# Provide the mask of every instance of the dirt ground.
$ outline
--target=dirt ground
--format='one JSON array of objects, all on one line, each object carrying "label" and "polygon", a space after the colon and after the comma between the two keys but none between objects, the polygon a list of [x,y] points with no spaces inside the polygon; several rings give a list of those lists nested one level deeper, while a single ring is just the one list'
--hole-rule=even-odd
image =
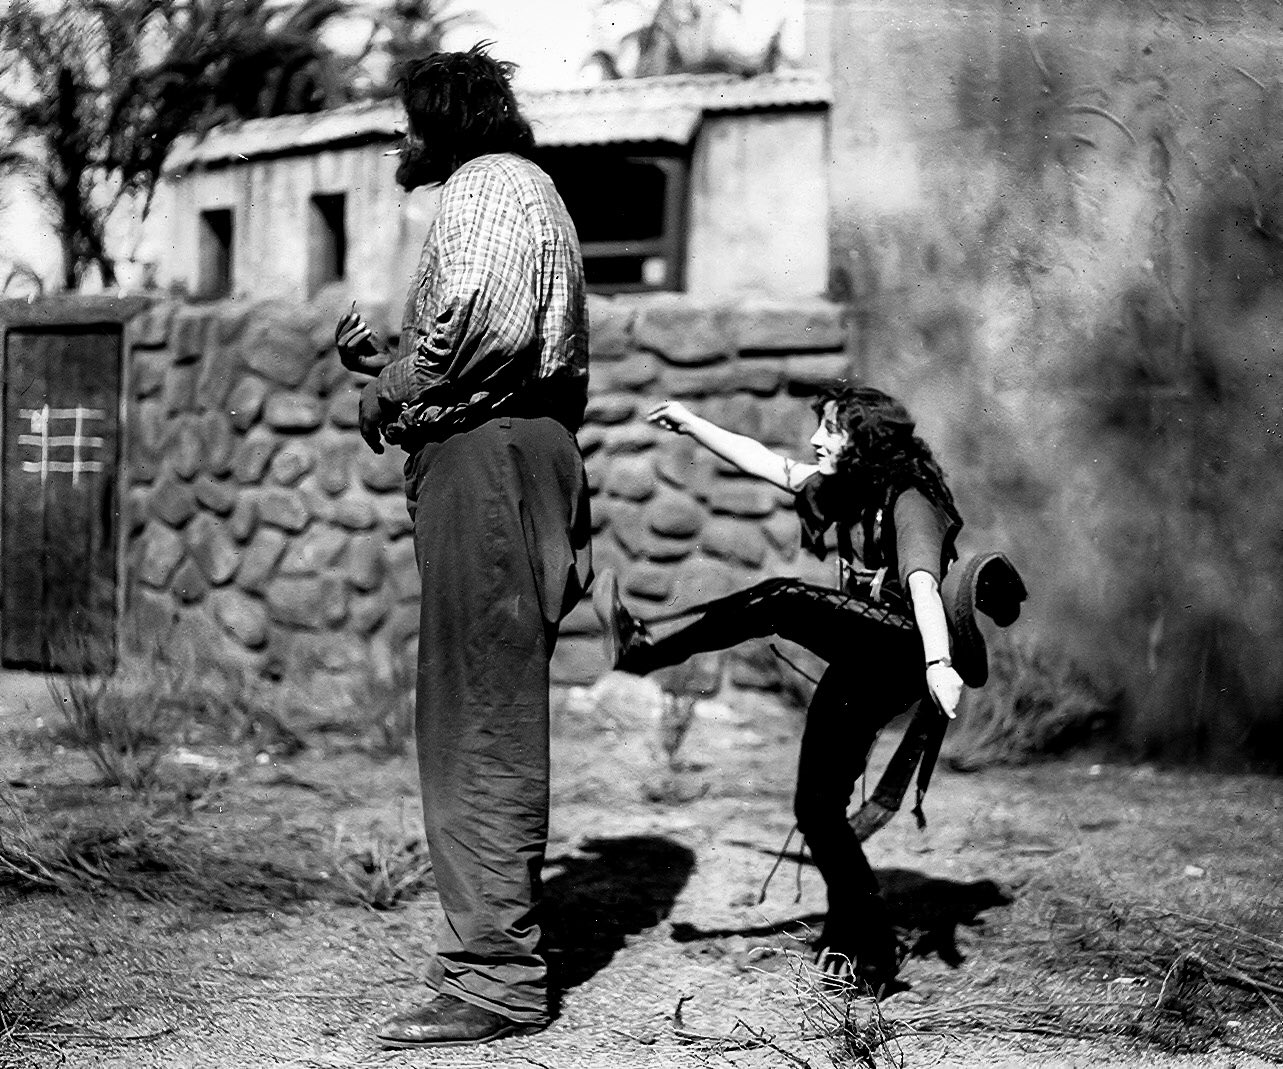
[{"label": "dirt ground", "polygon": [[[383,1052],[368,1037],[372,1022],[425,996],[422,977],[439,919],[430,888],[389,911],[330,901],[228,912],[208,909],[197,893],[156,902],[108,890],[74,896],[0,888],[0,1066],[144,1067],[433,1065],[577,1069],[581,1067],[810,1066],[861,1064],[841,1042],[840,1020],[877,1021],[871,1000],[822,993],[809,969],[806,939],[824,909],[820,878],[791,845],[760,904],[758,895],[788,834],[798,715],[767,699],[700,707],[676,765],[664,762],[652,711],[597,707],[572,694],[556,716],[553,824],[547,871],[547,924],[560,993],[560,1015],[544,1033],[461,1051]],[[919,1029],[874,1052],[872,1065],[1252,1067],[1283,1059],[1283,1029],[1262,1001],[1218,1005],[1217,1027],[1183,1053],[1097,1037],[1067,1038],[996,1029],[1014,1006],[1095,1005],[1157,998],[1160,978],[1123,972],[1080,950],[1093,936],[1065,907],[1081,887],[1120,907],[1109,923],[1132,923],[1123,903],[1154,903],[1283,942],[1280,878],[1283,784],[1277,779],[1132,767],[1084,758],[963,775],[941,767],[927,799],[924,831],[904,812],[868,848],[911,954],[903,968],[904,989],[880,1003],[884,1021],[913,1020]],[[244,855],[288,856],[322,868],[349,842],[406,841],[418,826],[417,782],[408,757],[374,758],[331,734],[289,758],[227,745],[185,756],[190,768],[217,768],[181,813],[194,851],[216,838]],[[40,688],[10,684],[0,718],[4,780],[27,818],[88,824],[126,817],[138,803],[99,785],[84,755],[40,743]],[[875,769],[894,736],[880,742]]]}]

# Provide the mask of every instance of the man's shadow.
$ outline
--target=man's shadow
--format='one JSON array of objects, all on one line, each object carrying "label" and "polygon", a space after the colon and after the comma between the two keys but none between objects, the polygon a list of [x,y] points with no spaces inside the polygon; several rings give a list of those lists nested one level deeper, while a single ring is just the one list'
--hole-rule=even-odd
[{"label": "man's shadow", "polygon": [[549,859],[548,864],[560,870],[545,881],[542,917],[552,986],[557,993],[580,985],[611,961],[615,953],[624,947],[627,938],[654,927],[668,916],[695,865],[695,854],[686,847],[659,836],[630,836],[618,838],[600,838],[584,841],[574,854]]}]

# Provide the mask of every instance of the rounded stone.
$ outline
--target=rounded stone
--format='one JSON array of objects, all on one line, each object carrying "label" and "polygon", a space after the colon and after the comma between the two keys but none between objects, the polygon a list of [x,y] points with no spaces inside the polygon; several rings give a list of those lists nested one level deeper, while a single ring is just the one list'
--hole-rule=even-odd
[{"label": "rounded stone", "polygon": [[413,522],[410,518],[405,497],[401,495],[383,495],[371,500],[379,519],[380,525],[390,539],[400,539],[413,531]]},{"label": "rounded stone", "polygon": [[346,442],[334,442],[321,448],[317,473],[317,481],[323,491],[332,495],[339,495],[349,487],[351,480],[351,468],[354,446]]},{"label": "rounded stone", "polygon": [[266,594],[268,610],[272,618],[280,622],[314,630],[320,630],[341,622],[347,614],[347,594],[340,580],[333,576],[315,577],[294,577],[278,576],[268,584]]},{"label": "rounded stone", "polygon": [[188,559],[182,563],[174,575],[172,582],[172,588],[174,592],[182,602],[190,604],[201,600],[209,590],[209,582],[194,561]]},{"label": "rounded stone", "polygon": [[314,430],[322,425],[325,417],[324,404],[316,397],[300,393],[279,393],[269,397],[266,402],[263,415],[264,421],[275,430],[286,432],[300,432]]},{"label": "rounded stone", "polygon": [[153,524],[146,529],[142,537],[142,551],[138,574],[143,583],[159,588],[166,587],[183,555],[184,549],[183,540],[177,533],[165,526]]},{"label": "rounded stone", "polygon": [[312,470],[316,463],[316,453],[309,445],[291,441],[278,450],[270,462],[269,469],[272,481],[285,486],[293,486]]},{"label": "rounded stone", "polygon": [[657,534],[673,538],[689,538],[697,535],[703,526],[705,515],[703,508],[690,495],[671,491],[662,491],[647,504],[644,515],[645,522],[649,529]]},{"label": "rounded stone", "polygon": [[357,428],[359,424],[359,396],[355,391],[351,392],[340,390],[329,400],[327,413],[329,422],[335,427],[346,430],[351,430]]},{"label": "rounded stone", "polygon": [[665,599],[671,594],[673,585],[673,569],[647,563],[639,563],[628,570],[624,578],[624,587],[627,593],[642,599],[653,601],[660,601]]},{"label": "rounded stone", "polygon": [[169,453],[170,467],[183,480],[191,480],[201,468],[205,452],[195,417],[183,416],[178,421],[170,440]]},{"label": "rounded stone", "polygon": [[389,547],[385,553],[386,567],[386,581],[399,601],[413,602],[417,605],[420,594],[420,578],[416,560],[413,542],[409,540],[403,540]]},{"label": "rounded stone", "polygon": [[349,535],[345,532],[331,527],[315,526],[304,535],[291,543],[279,562],[278,575],[313,575],[322,573],[331,568],[343,553],[349,541]]},{"label": "rounded stone", "polygon": [[261,601],[234,589],[224,589],[211,592],[209,602],[215,618],[226,631],[246,648],[257,649],[265,646],[269,633],[269,623],[266,609]]},{"label": "rounded stone", "polygon": [[603,376],[594,368],[593,376],[604,378],[606,387],[613,390],[640,391],[652,386],[659,378],[663,369],[659,360],[651,354],[642,352],[632,352],[624,359],[607,367]]},{"label": "rounded stone", "polygon": [[358,463],[361,482],[366,488],[376,492],[403,491],[405,486],[404,463],[404,456],[398,451],[388,449],[382,454],[375,454],[367,450]]},{"label": "rounded stone", "polygon": [[220,410],[225,407],[240,368],[232,352],[224,349],[213,348],[206,352],[201,364],[196,389],[196,398],[200,407],[207,410]]},{"label": "rounded stone", "polygon": [[182,527],[197,511],[195,495],[191,488],[170,478],[166,477],[153,489],[150,500],[150,508],[152,515],[173,527]]},{"label": "rounded stone", "polygon": [[164,373],[163,402],[166,413],[171,416],[181,412],[193,411],[197,407],[196,396],[197,369],[191,366],[172,366]]},{"label": "rounded stone", "polygon": [[257,483],[261,481],[279,444],[277,437],[264,427],[255,427],[237,446],[233,455],[232,468],[236,480],[241,484]]},{"label": "rounded stone", "polygon": [[242,543],[248,540],[257,528],[258,520],[256,505],[252,498],[247,495],[239,495],[236,501],[229,520],[229,532],[238,543]]},{"label": "rounded stone", "polygon": [[262,489],[254,492],[258,518],[263,523],[296,534],[304,530],[312,518],[304,499],[299,492],[289,489],[272,487]]},{"label": "rounded stone", "polygon": [[226,483],[212,479],[207,475],[202,475],[195,482],[194,489],[198,503],[207,510],[219,516],[229,516],[233,511],[237,501],[237,492],[235,487]]},{"label": "rounded stone", "polygon": [[650,299],[640,313],[634,327],[634,337],[636,346],[660,353],[667,361],[679,364],[702,364],[722,359],[738,348],[731,306],[722,304],[700,304],[683,293]]},{"label": "rounded stone", "polygon": [[130,486],[126,497],[122,520],[122,529],[131,535],[136,534],[144,528],[147,518],[147,503],[150,492],[145,487],[137,486]]},{"label": "rounded stone", "polygon": [[771,487],[737,480],[720,482],[713,486],[708,495],[708,505],[714,513],[736,516],[751,519],[760,519],[770,515],[776,508],[776,495]]},{"label": "rounded stone", "polygon": [[612,495],[629,501],[638,502],[647,500],[654,494],[657,484],[657,480],[651,460],[648,456],[620,456],[613,460],[608,471],[605,486],[606,491]]},{"label": "rounded stone", "polygon": [[296,388],[304,381],[316,358],[316,352],[308,332],[282,320],[280,310],[267,305],[256,306],[254,315],[238,347],[246,364],[265,377],[283,386]]},{"label": "rounded stone", "polygon": [[231,469],[234,446],[231,422],[227,415],[219,411],[209,411],[200,416],[199,431],[203,452],[203,466],[205,471],[217,476],[226,475]]},{"label": "rounded stone", "polygon": [[335,502],[333,522],[346,529],[353,531],[367,531],[377,524],[378,518],[373,507],[368,499],[345,497]]},{"label": "rounded stone", "polygon": [[700,537],[700,548],[711,557],[728,560],[756,569],[761,567],[767,555],[767,541],[758,524],[724,517],[717,517],[709,521],[704,527]]},{"label": "rounded stone", "polygon": [[387,637],[393,644],[398,645],[418,637],[420,622],[420,610],[417,604],[402,603],[395,606],[390,612],[383,630]]},{"label": "rounded stone", "polygon": [[632,422],[621,426],[606,428],[604,436],[604,450],[608,455],[627,454],[634,454],[652,450],[667,436],[664,432],[645,422]]},{"label": "rounded stone", "polygon": [[275,572],[276,566],[284,552],[288,540],[280,530],[260,529],[243,552],[236,576],[236,585],[250,592],[262,592]]},{"label": "rounded stone", "polygon": [[240,563],[240,554],[228,533],[224,522],[207,513],[197,517],[187,528],[186,541],[189,555],[210,584],[217,586],[229,581]]},{"label": "rounded stone", "polygon": [[372,535],[358,535],[351,539],[347,559],[346,575],[348,583],[358,591],[372,591],[379,587],[385,575],[385,561],[382,540]]},{"label": "rounded stone", "polygon": [[141,399],[155,396],[162,388],[164,383],[165,363],[166,354],[135,352],[132,357],[130,368],[131,383],[135,398]]},{"label": "rounded stone", "polygon": [[385,592],[377,591],[372,593],[355,595],[351,600],[347,625],[358,634],[368,635],[375,631],[386,620],[394,605],[392,597]]},{"label": "rounded stone", "polygon": [[227,401],[228,414],[235,429],[244,432],[254,425],[260,417],[268,390],[267,384],[261,379],[247,374],[239,380],[232,390]]},{"label": "rounded stone", "polygon": [[632,418],[638,409],[638,398],[627,394],[597,394],[588,399],[585,415],[585,423],[611,425],[624,422]]}]

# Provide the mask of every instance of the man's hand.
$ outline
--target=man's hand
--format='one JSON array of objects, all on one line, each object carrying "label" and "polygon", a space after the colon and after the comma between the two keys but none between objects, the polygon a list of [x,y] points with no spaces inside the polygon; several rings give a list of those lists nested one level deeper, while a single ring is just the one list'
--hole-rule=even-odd
[{"label": "man's hand", "polygon": [[956,718],[956,710],[960,700],[964,684],[956,670],[951,666],[940,663],[931,665],[926,671],[926,677],[929,690],[938,707],[950,719]]},{"label": "man's hand", "polygon": [[374,379],[367,383],[362,390],[359,407],[359,426],[360,434],[375,454],[383,454],[382,430],[389,417],[384,403],[378,395],[378,380]]},{"label": "man's hand", "polygon": [[372,332],[360,313],[356,311],[354,302],[353,308],[339,319],[335,331],[335,340],[341,362],[348,370],[367,375],[377,375],[392,359],[392,355]]}]

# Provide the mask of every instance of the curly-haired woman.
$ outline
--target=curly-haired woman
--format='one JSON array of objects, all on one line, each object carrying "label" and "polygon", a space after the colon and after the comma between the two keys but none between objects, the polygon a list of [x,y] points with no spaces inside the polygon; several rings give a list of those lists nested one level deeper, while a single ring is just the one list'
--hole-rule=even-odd
[{"label": "curly-haired woman", "polygon": [[[898,970],[898,945],[878,883],[845,812],[876,735],[889,721],[921,699],[932,702],[945,717],[953,718],[965,683],[984,681],[983,641],[952,641],[940,586],[956,556],[954,542],[963,523],[941,470],[902,404],[878,389],[844,384],[824,391],[813,404],[819,423],[810,441],[816,462],[800,463],[776,453],[754,439],[717,426],[677,402],[663,401],[647,418],[667,430],[686,435],[742,471],[794,493],[803,547],[823,560],[829,529],[834,530],[839,560],[836,589],[781,577],[692,608],[693,621],[659,638],[623,607],[614,575],[604,572],[594,592],[594,603],[605,630],[608,655],[618,670],[640,675],[678,663],[699,652],[725,649],[751,638],[776,635],[803,645],[829,663],[809,705],[801,747],[795,803],[796,820],[827,887],[828,911],[817,946],[817,962],[830,976],[854,975],[877,991]],[[1007,625],[1014,620],[1026,591],[1018,575],[1002,554],[987,554],[968,567],[966,601]]]}]

